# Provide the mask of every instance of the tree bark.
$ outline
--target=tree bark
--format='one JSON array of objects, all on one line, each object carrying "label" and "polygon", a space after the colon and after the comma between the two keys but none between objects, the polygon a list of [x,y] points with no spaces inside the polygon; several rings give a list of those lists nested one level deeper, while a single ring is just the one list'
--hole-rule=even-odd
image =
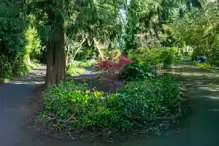
[{"label": "tree bark", "polygon": [[[55,16],[55,12],[52,10],[51,9],[48,13],[48,18],[49,18],[52,31],[52,36],[49,42],[48,41],[47,52],[47,65],[46,82],[46,86],[48,87],[54,84],[58,84],[62,81],[65,80],[65,75],[66,75],[65,71],[66,63],[65,58],[64,39],[65,39],[64,34],[64,20],[56,20]],[[52,0],[48,0],[48,1],[56,7],[60,8],[64,7],[60,5],[64,4],[62,2],[58,3],[56,1],[56,4],[52,3]]]}]

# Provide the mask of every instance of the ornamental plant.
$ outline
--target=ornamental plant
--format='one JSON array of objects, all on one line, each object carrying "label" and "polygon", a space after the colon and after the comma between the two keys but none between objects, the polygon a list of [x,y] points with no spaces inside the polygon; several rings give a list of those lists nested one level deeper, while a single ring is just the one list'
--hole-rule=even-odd
[{"label": "ornamental plant", "polygon": [[96,65],[96,69],[99,71],[104,71],[104,73],[110,77],[119,77],[117,76],[121,73],[125,66],[129,65],[133,63],[135,62],[131,60],[130,60],[127,55],[122,55],[117,58],[116,55],[117,57],[117,52],[113,53],[115,54],[108,54],[106,55],[106,59],[104,59],[98,58],[98,64]]},{"label": "ornamental plant", "polygon": [[118,91],[119,88],[123,88],[124,84],[123,82],[120,86],[119,81],[119,76],[123,70],[126,66],[131,64],[135,62],[133,61],[131,61],[126,55],[122,55],[118,57],[117,52],[116,52],[112,54],[107,54],[105,59],[104,60],[100,58],[98,60],[98,64],[96,66],[97,71],[102,71],[107,75],[109,79],[115,80],[116,81],[111,83],[114,84],[111,86],[115,86]]}]

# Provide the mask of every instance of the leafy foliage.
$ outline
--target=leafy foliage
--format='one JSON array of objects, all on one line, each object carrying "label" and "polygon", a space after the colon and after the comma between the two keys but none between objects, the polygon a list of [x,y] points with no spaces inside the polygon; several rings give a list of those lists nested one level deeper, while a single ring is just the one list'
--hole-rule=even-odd
[{"label": "leafy foliage", "polygon": [[6,79],[10,79],[13,75],[12,70],[12,66],[11,68],[10,62],[9,62],[7,57],[3,55],[0,55],[0,65],[1,69],[0,76],[0,83]]},{"label": "leafy foliage", "polygon": [[219,53],[218,47],[219,49],[218,28],[219,23],[218,14],[219,12],[217,7],[218,6],[213,3],[209,3],[209,4],[204,6],[202,10],[195,12],[188,13],[183,19],[180,19],[173,24],[173,29],[175,34],[179,39],[183,41],[188,45],[192,46],[194,48],[194,52],[192,56],[193,60],[197,60],[197,58],[201,55],[206,55],[208,58],[208,60],[211,65],[218,66],[218,51]]},{"label": "leafy foliage", "polygon": [[85,69],[81,67],[79,67],[75,65],[71,65],[68,69],[67,71],[67,75],[69,75],[69,76],[81,74],[85,72]]},{"label": "leafy foliage", "polygon": [[150,64],[156,64],[154,65],[161,63],[162,59],[161,61],[160,55],[162,51],[162,49],[152,48],[154,49],[144,48],[139,48],[135,50],[130,50],[128,54],[128,56],[132,59],[136,60],[136,61],[145,63]]},{"label": "leafy foliage", "polygon": [[170,31],[164,27],[166,23],[167,24],[174,22],[176,18],[182,17],[187,11],[193,8],[202,8],[200,0],[183,0],[179,1],[173,0],[131,0],[129,5],[127,8],[127,25],[125,28],[127,34],[124,38],[126,43],[126,49],[135,49],[140,47],[147,48],[160,47],[162,44],[168,47],[172,46],[173,42],[176,38],[172,37],[172,35]]},{"label": "leafy foliage", "polygon": [[166,68],[170,68],[173,63],[174,62],[176,58],[174,57],[176,57],[178,52],[177,53],[177,48],[173,49],[175,48],[173,48],[166,50],[162,51],[161,56],[160,54],[160,58],[164,59],[162,60],[164,68],[165,67]]},{"label": "leafy foliage", "polygon": [[128,52],[130,58],[137,61],[138,62],[147,64],[152,65],[164,64],[162,65],[166,68],[170,67],[177,58],[178,54],[178,49],[176,48],[151,48],[153,49],[145,48],[139,48],[135,50],[129,50],[129,54]]},{"label": "leafy foliage", "polygon": [[1,46],[1,50],[0,50],[2,54],[1,57],[1,64],[3,68],[3,70],[1,70],[1,73],[0,78],[11,78],[12,74],[14,76],[19,76],[24,74],[27,70],[28,69],[25,61],[27,52],[26,53],[25,47],[26,41],[24,33],[26,28],[26,23],[25,23],[20,19],[19,14],[20,16],[18,7],[11,5],[8,3],[0,2],[0,30]]},{"label": "leafy foliage", "polygon": [[122,55],[119,57],[117,56],[117,52],[116,52],[112,54],[108,54],[106,60],[102,60],[100,57],[98,64],[96,66],[97,70],[100,70],[105,72],[108,76],[112,77],[116,77],[120,74],[124,67],[128,65],[133,63],[133,61],[129,60],[128,56],[124,55]]},{"label": "leafy foliage", "polygon": [[110,95],[106,95],[102,92],[98,92],[96,91],[92,92],[88,90],[86,85],[80,84],[76,84],[73,82],[64,82],[59,85],[61,86],[53,86],[47,90],[44,94],[43,102],[46,108],[44,113],[39,115],[39,119],[45,121],[49,118],[55,120],[46,124],[57,125],[57,129],[67,129],[69,128],[73,130],[90,129],[101,129],[101,130],[110,128],[112,130],[126,130],[136,128],[141,128],[149,125],[149,123],[157,120],[161,117],[169,116],[174,115],[179,113],[182,102],[179,91],[179,85],[172,78],[168,77],[164,77],[164,78],[157,80],[150,79],[142,81],[136,82],[132,82],[126,85],[124,89],[115,94]]},{"label": "leafy foliage", "polygon": [[43,45],[38,33],[37,29],[33,27],[30,27],[26,30],[25,35],[27,42],[26,46],[25,47],[27,48],[25,48],[27,51],[28,56],[26,56],[32,59],[38,59],[44,54],[42,54],[45,48]]},{"label": "leafy foliage", "polygon": [[148,64],[144,63],[134,63],[129,65],[124,68],[120,75],[122,79],[134,81],[138,80],[142,80],[154,77],[156,76],[156,71],[151,68],[150,67]]},{"label": "leafy foliage", "polygon": [[22,3],[22,1],[16,1],[10,0],[12,1],[4,2],[0,2],[0,37],[1,39],[0,50],[2,54],[1,57],[1,68],[2,66],[0,77],[1,78],[5,79],[6,78],[18,77],[23,75],[27,73],[30,69],[28,60],[31,58],[31,59],[35,59],[40,55],[41,43],[41,42],[36,30],[34,27],[28,26],[28,21],[25,20],[23,11],[22,10],[24,7]]}]

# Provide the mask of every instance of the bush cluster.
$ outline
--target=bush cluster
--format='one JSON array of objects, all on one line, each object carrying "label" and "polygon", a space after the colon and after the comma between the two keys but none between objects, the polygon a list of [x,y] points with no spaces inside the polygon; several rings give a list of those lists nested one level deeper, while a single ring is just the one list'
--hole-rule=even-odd
[{"label": "bush cluster", "polygon": [[130,81],[140,80],[149,78],[156,77],[156,70],[152,69],[148,64],[144,63],[139,62],[141,63],[137,63],[131,64],[129,65],[124,68],[120,75],[121,79],[124,79]]},{"label": "bush cluster", "polygon": [[19,17],[20,15],[19,8],[18,8],[13,5],[9,5],[3,2],[0,2],[0,39],[1,37],[0,46],[0,50],[1,54],[0,59],[0,67],[4,67],[1,69],[0,76],[1,80],[8,79],[21,76],[25,74],[29,71],[28,60],[31,56],[36,56],[36,51],[37,53],[39,46],[40,48],[40,40],[37,35],[37,31],[31,28],[28,28],[26,23]]},{"label": "bush cluster", "polygon": [[43,102],[45,106],[45,111],[38,116],[38,120],[46,122],[49,119],[53,119],[53,121],[49,120],[50,121],[49,125],[56,125],[60,129],[65,129],[65,128],[73,130],[90,129],[90,128],[95,129],[129,130],[134,128],[138,128],[146,126],[151,122],[155,121],[161,117],[169,116],[177,114],[179,111],[182,100],[180,97],[179,84],[170,77],[166,77],[155,80],[156,79],[147,79],[142,81],[130,82],[122,89],[115,94],[107,95],[102,92],[89,90],[85,84],[76,84],[73,82],[64,82],[57,86],[53,86],[45,91]]},{"label": "bush cluster", "polygon": [[132,59],[137,61],[138,62],[142,62],[150,65],[154,65],[163,64],[163,65],[165,68],[169,68],[178,57],[178,49],[176,48],[171,48],[167,49],[161,48],[151,48],[153,49],[145,48],[139,48],[136,50],[130,50],[128,54],[128,56]]}]

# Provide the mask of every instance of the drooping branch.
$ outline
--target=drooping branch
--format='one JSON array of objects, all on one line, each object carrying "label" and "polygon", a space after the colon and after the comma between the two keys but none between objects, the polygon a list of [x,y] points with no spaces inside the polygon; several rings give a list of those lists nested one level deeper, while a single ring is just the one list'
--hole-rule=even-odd
[{"label": "drooping branch", "polygon": [[96,47],[101,58],[101,59],[105,59],[104,58],[103,54],[101,50],[100,43],[95,39],[97,38],[93,38],[95,46]]},{"label": "drooping branch", "polygon": [[79,46],[75,52],[73,57],[73,61],[74,60],[76,56],[81,49],[84,43],[88,37],[88,35],[86,35],[79,45]]}]

